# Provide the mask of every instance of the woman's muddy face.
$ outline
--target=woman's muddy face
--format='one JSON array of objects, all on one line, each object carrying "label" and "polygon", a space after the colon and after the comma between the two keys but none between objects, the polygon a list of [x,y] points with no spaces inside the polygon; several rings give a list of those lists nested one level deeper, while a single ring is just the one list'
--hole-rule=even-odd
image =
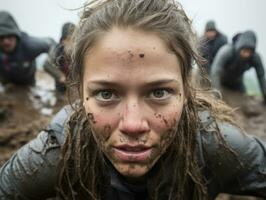
[{"label": "woman's muddy face", "polygon": [[118,172],[128,178],[139,178],[144,176],[151,168],[166,150],[175,135],[175,128],[180,119],[185,99],[180,66],[176,55],[168,50],[163,40],[155,34],[131,29],[121,29],[115,28],[103,36],[91,51],[89,51],[84,59],[83,95],[84,106],[92,127],[94,137],[99,146]]}]

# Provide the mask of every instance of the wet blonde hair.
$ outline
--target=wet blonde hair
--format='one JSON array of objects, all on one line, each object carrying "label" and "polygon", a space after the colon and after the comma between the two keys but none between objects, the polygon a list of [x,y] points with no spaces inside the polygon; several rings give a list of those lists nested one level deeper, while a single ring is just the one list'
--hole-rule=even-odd
[{"label": "wet blonde hair", "polygon": [[196,155],[197,136],[200,125],[200,120],[198,114],[199,110],[208,110],[218,118],[231,121],[231,110],[221,101],[213,98],[209,89],[202,90],[194,88],[191,84],[191,73],[193,65],[201,66],[202,60],[197,51],[197,45],[194,32],[191,25],[191,21],[186,15],[182,7],[177,1],[171,0],[95,0],[85,5],[78,28],[76,30],[72,58],[72,64],[70,78],[71,87],[76,89],[70,90],[73,97],[73,91],[79,91],[78,95],[80,100],[76,107],[76,111],[71,117],[67,125],[68,136],[62,151],[58,188],[60,197],[64,199],[103,199],[106,192],[110,186],[110,178],[108,175],[108,166],[102,153],[93,138],[88,120],[87,120],[82,103],[83,96],[82,91],[84,60],[86,53],[96,45],[101,36],[107,33],[114,27],[123,28],[129,27],[133,29],[140,30],[150,33],[155,33],[166,43],[168,47],[178,58],[180,62],[183,82],[187,102],[184,106],[180,122],[176,126],[176,136],[171,143],[167,151],[159,160],[150,172],[150,176],[148,176],[148,186],[149,198],[157,200],[167,197],[172,200],[183,199],[207,199],[207,189],[200,170]]}]

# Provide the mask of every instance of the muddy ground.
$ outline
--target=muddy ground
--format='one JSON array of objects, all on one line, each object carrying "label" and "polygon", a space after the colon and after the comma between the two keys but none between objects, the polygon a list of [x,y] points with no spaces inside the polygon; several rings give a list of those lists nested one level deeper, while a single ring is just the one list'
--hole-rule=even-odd
[{"label": "muddy ground", "polygon": [[46,125],[50,122],[51,116],[59,110],[65,102],[62,100],[62,96],[59,101],[56,99],[56,95],[53,90],[54,86],[54,82],[52,78],[48,75],[43,72],[37,72],[37,86],[34,88],[28,88],[15,86],[10,84],[3,87],[0,86],[0,166],[20,147],[36,136],[40,130],[46,128]]},{"label": "muddy ground", "polygon": [[[50,76],[42,72],[38,72],[37,77],[37,88],[33,89],[17,87],[13,85],[9,85],[4,88],[0,88],[0,166],[20,147],[36,136],[41,129],[45,128],[51,118],[52,114],[57,112],[66,102],[61,99],[57,100],[53,91],[53,81]],[[228,91],[223,91],[224,99],[234,108],[239,115],[240,121],[245,130],[249,133],[261,138],[266,141],[266,106],[262,105],[260,98],[251,97]],[[224,200],[233,199],[235,200],[246,199],[252,200],[256,198],[230,197],[226,195],[220,195],[216,200]]]}]

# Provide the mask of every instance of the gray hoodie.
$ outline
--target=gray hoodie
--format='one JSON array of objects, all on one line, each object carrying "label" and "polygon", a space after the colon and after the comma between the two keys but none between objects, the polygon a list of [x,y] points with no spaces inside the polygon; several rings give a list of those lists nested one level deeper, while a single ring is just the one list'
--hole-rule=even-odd
[{"label": "gray hoodie", "polygon": [[20,30],[13,17],[9,13],[4,11],[0,11],[0,36],[13,35],[17,37],[17,43],[16,47],[14,51],[10,53],[5,53],[0,48],[0,76],[4,81],[13,83],[18,84],[34,84],[35,80],[34,76],[35,76],[36,67],[35,58],[42,53],[47,53],[49,50],[55,43],[52,39],[48,38],[38,38],[30,36]]},{"label": "gray hoodie", "polygon": [[[243,82],[243,76],[246,71],[252,68],[254,68],[256,72],[262,94],[266,103],[266,84],[264,68],[259,54],[256,51],[256,37],[254,32],[250,31],[247,31],[241,34],[240,34],[236,41],[231,44],[227,44],[220,49],[216,55],[212,64],[211,71],[211,77],[213,84],[216,88],[220,89],[221,86],[224,86],[228,88],[238,90],[244,93],[245,89]],[[254,51],[252,56],[248,59],[244,60],[240,58],[239,54],[242,48],[249,48]]]}]

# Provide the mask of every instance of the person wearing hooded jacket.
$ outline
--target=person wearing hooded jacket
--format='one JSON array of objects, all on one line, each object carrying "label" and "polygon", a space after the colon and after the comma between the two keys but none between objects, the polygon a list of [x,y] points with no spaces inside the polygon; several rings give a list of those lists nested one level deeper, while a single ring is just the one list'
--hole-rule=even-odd
[{"label": "person wearing hooded jacket", "polygon": [[266,103],[266,84],[264,67],[263,66],[260,55],[256,51],[256,34],[252,31],[247,31],[236,36],[233,40],[233,44],[228,44],[222,47],[218,52],[212,64],[211,71],[211,77],[213,85],[219,90],[222,86],[226,88],[244,93],[247,91],[243,82],[243,76],[246,71],[252,68],[255,69],[258,80],[260,86],[261,92],[264,98],[264,103]]},{"label": "person wearing hooded jacket", "polygon": [[47,53],[51,47],[55,44],[52,38],[39,38],[30,36],[26,33],[21,31],[18,26],[16,22],[11,14],[5,11],[0,11],[0,81],[4,83],[11,83],[21,85],[35,85],[35,77],[36,65],[35,58],[42,53]]},{"label": "person wearing hooded jacket", "polygon": [[66,90],[66,78],[68,74],[69,70],[70,62],[70,55],[69,50],[72,39],[72,36],[75,29],[75,24],[68,22],[62,26],[62,28],[61,37],[59,43],[53,48],[51,50],[48,57],[45,62],[43,66],[44,70],[52,76],[55,80],[55,86],[57,91],[63,94]]},{"label": "person wearing hooded jacket", "polygon": [[200,41],[203,43],[202,46],[201,50],[202,56],[206,61],[204,67],[209,75],[211,71],[211,66],[215,56],[220,48],[224,45],[227,44],[227,37],[216,28],[216,25],[214,21],[212,20],[211,20],[207,22],[205,28],[205,32],[203,36],[201,37]]}]

